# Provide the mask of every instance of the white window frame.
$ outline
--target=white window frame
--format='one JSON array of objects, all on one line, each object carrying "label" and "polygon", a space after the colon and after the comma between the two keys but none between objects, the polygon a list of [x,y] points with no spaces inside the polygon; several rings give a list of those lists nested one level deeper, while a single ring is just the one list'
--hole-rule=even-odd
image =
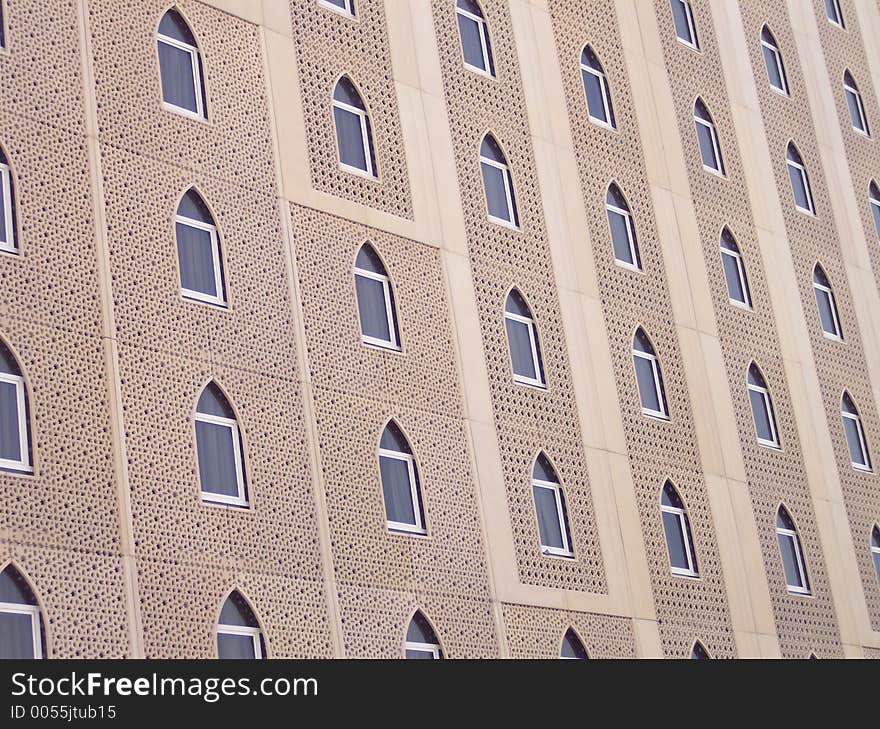
[{"label": "white window frame", "polygon": [[[387,526],[391,530],[423,535],[428,534],[424,522],[424,516],[421,511],[415,467],[415,459],[413,455],[380,447],[379,452],[380,461],[383,457],[405,462],[407,466],[411,500],[413,513],[417,523],[415,525],[391,520],[386,517]],[[381,467],[380,469],[380,483],[381,481]],[[384,505],[384,491],[383,493],[383,507]]]},{"label": "white window frame", "polygon": [[[747,301],[742,301],[732,298],[728,287],[729,301],[732,305],[749,310],[753,309],[750,292],[747,281],[742,254],[739,250],[730,250],[720,243],[720,249],[722,257],[726,255],[734,259],[741,288]],[[725,275],[725,283],[726,281],[726,270],[723,265],[723,257],[722,259],[722,271]]]},{"label": "white window frame", "polygon": [[[204,121],[206,116],[204,111],[203,94],[203,80],[201,76],[199,59],[200,53],[197,47],[162,34],[158,32],[157,41],[189,53],[193,71],[193,82],[197,108],[195,112],[187,108],[178,106],[165,100],[163,91],[163,107],[168,110],[195,119]],[[161,69],[160,71],[160,84],[161,82]]]},{"label": "white window frame", "polygon": [[[758,436],[758,425],[754,411],[752,412],[756,435],[756,440],[760,445],[776,449],[780,449],[780,445],[774,411],[772,407],[772,401],[770,397],[769,390],[766,386],[762,386],[747,382],[747,387],[748,391],[760,394],[766,410],[772,436],[772,441]],[[750,398],[750,408],[752,407]]]},{"label": "white window frame", "polygon": [[441,647],[437,644],[427,643],[408,641],[406,641],[404,645],[404,656],[406,656],[406,651],[414,651],[431,653],[434,660],[440,660]]},{"label": "white window frame", "polygon": [[[843,84],[845,95],[854,97],[859,116],[861,128],[857,127],[851,120],[852,127],[854,131],[866,137],[870,137],[865,110],[861,94],[857,87],[849,85],[845,79]],[[852,115],[848,102],[847,107],[851,117]]]},{"label": "white window frame", "polygon": [[[877,557],[873,556],[876,555],[880,556],[880,545],[876,545],[873,543],[874,535],[874,530],[876,527],[872,527],[871,534],[870,551],[872,559],[872,563],[876,564]],[[878,582],[880,582],[880,570],[875,567],[876,577],[877,575]]]},{"label": "white window frame", "polygon": [[16,237],[16,232],[14,228],[13,203],[11,176],[11,170],[7,164],[0,162],[0,186],[2,186],[2,190],[7,236],[8,240],[0,240],[0,251],[14,253],[18,252]]},{"label": "white window frame", "polygon": [[376,179],[374,162],[371,150],[370,140],[367,123],[368,115],[366,111],[346,103],[333,98],[332,103],[333,108],[337,108],[343,111],[354,114],[359,118],[361,131],[361,139],[365,158],[368,168],[366,171],[342,162],[341,153],[339,146],[339,130],[335,128],[336,134],[337,153],[340,167],[344,171],[370,179]]},{"label": "white window frame", "polygon": [[[553,491],[556,507],[556,513],[563,544],[562,548],[548,546],[541,543],[542,554],[565,557],[573,557],[574,553],[571,545],[569,541],[568,529],[565,520],[565,513],[562,502],[562,488],[561,484],[540,479],[533,477],[532,482],[533,488],[543,488]],[[536,518],[537,516],[537,503],[536,505]],[[540,528],[539,530],[539,541],[540,539]]]},{"label": "white window frame", "polygon": [[875,197],[869,187],[869,204],[872,215],[872,219],[875,223],[875,232],[878,237],[880,237],[880,226],[878,226],[876,221],[880,218],[880,198]]},{"label": "white window frame", "polygon": [[[532,378],[516,373],[511,349],[511,370],[513,374],[513,379],[516,383],[538,387],[543,389],[547,387],[543,379],[541,363],[537,347],[537,342],[536,329],[534,319],[504,310],[504,317],[513,321],[527,325],[529,334],[532,357],[533,367],[535,371],[536,377]],[[510,350],[509,334],[508,336],[508,345]]]},{"label": "white window frame", "polygon": [[[859,413],[850,413],[844,410],[842,405],[841,410],[841,415],[843,419],[849,419],[855,423],[859,442],[860,453],[863,459],[863,463],[859,463],[853,462],[851,456],[850,458],[853,469],[864,472],[872,472],[872,467],[868,465],[871,461],[869,456],[863,427]],[[847,441],[847,445],[849,450],[849,437],[844,426],[844,434]]]},{"label": "white window frame", "polygon": [[26,399],[26,386],[23,376],[0,372],[0,382],[14,385],[16,389],[16,399],[18,415],[19,445],[21,460],[17,461],[10,459],[0,458],[0,467],[26,473],[33,473],[33,467],[30,461],[29,450]]},{"label": "white window frame", "polygon": [[[385,303],[386,318],[389,331],[390,340],[384,340],[363,334],[363,326],[361,322],[361,339],[364,343],[377,346],[386,349],[400,351],[400,344],[397,340],[394,309],[391,296],[390,278],[386,275],[377,273],[355,266],[355,276],[361,276],[382,283]],[[358,305],[358,315],[360,320],[360,309]]]},{"label": "white window frame", "polygon": [[[236,419],[196,412],[195,421],[225,427],[231,431],[232,435],[236,473],[236,481],[238,492],[237,497],[203,490],[202,474],[199,474],[201,495],[202,501],[240,506],[248,506],[248,500],[246,495],[239,428]],[[198,449],[198,437],[195,443]]]},{"label": "white window frame", "polygon": [[581,65],[582,71],[588,72],[599,80],[601,94],[606,121],[593,116],[589,106],[589,100],[587,97],[587,105],[589,120],[598,126],[608,129],[615,130],[616,128],[612,121],[610,93],[607,81],[606,74],[602,71],[597,70],[586,64],[582,60]]},{"label": "white window frame", "polygon": [[785,72],[780,49],[776,45],[769,43],[762,37],[760,39],[761,46],[769,50],[773,56],[778,75],[782,84],[781,88],[776,86],[773,82],[768,70],[768,80],[770,89],[785,96],[790,96],[787,79]]},{"label": "white window frame", "polygon": [[[678,2],[684,9],[688,25],[690,39],[688,40],[681,38],[676,31],[675,34],[678,41],[687,47],[698,52],[700,51],[697,40],[696,29],[690,0],[672,0]],[[675,31],[675,25],[673,21],[673,27]]]},{"label": "white window frame", "polygon": [[793,550],[797,567],[801,580],[801,586],[790,585],[784,567],[784,561],[782,558],[782,551],[780,546],[780,558],[783,564],[783,574],[785,578],[787,591],[791,593],[803,595],[810,595],[812,591],[807,587],[808,583],[806,568],[801,550],[800,541],[797,530],[788,529],[776,525],[777,541],[780,535],[790,540],[793,546]]},{"label": "white window frame", "polygon": [[[632,213],[628,210],[606,201],[606,214],[610,212],[623,216],[627,233],[629,247],[632,263],[623,261],[615,256],[615,263],[620,266],[635,271],[642,272],[637,251],[634,230],[634,226]],[[612,235],[612,251],[613,249],[613,231],[609,222],[609,228]]]},{"label": "white window frame", "polygon": [[693,117],[696,124],[699,124],[709,129],[712,144],[714,159],[717,167],[709,167],[702,158],[702,146],[700,142],[698,133],[698,144],[700,151],[703,169],[722,178],[726,176],[722,168],[722,159],[720,149],[720,143],[714,121],[708,121],[701,118],[697,115],[695,110]]},{"label": "white window frame", "polygon": [[343,0],[345,7],[341,7],[327,0],[318,0],[318,4],[321,6],[346,17],[354,18],[355,16],[352,0]]},{"label": "white window frame", "polygon": [[211,241],[215,289],[218,293],[214,296],[184,287],[181,279],[181,295],[185,298],[224,307],[227,305],[224,288],[218,230],[215,225],[177,214],[175,218],[175,223],[210,233]]},{"label": "white window frame", "polygon": [[794,168],[798,172],[803,183],[809,208],[803,208],[798,204],[794,189],[792,190],[793,194],[794,202],[796,209],[804,213],[812,216],[816,216],[814,205],[815,205],[805,166],[788,158],[786,154],[786,163],[789,168]]},{"label": "white window frame", "polygon": [[836,302],[832,289],[828,286],[818,283],[814,278],[813,283],[814,289],[824,295],[828,302],[834,324],[835,329],[834,333],[827,332],[822,324],[821,310],[820,313],[820,325],[824,337],[836,341],[843,341],[842,332],[839,320]]},{"label": "white window frame", "polygon": [[456,15],[460,15],[467,19],[476,23],[479,31],[482,52],[485,69],[474,66],[465,60],[463,42],[460,36],[460,42],[463,64],[467,69],[484,76],[491,78],[496,78],[491,70],[492,66],[489,55],[488,26],[485,19],[459,7],[456,3]]},{"label": "white window frame", "polygon": [[826,9],[826,16],[829,22],[842,29],[845,29],[842,12],[839,2],[839,0],[831,0],[833,7],[835,18],[831,18],[827,13],[827,6]]},{"label": "white window frame", "polygon": [[671,560],[671,554],[669,551],[669,542],[664,523],[664,537],[666,537],[667,553],[669,558],[670,570],[673,575],[694,578],[699,577],[699,573],[695,570],[695,561],[694,550],[689,533],[688,522],[685,509],[667,505],[661,503],[661,512],[671,514],[677,517],[681,531],[685,548],[685,552],[688,564],[688,568],[682,568],[673,566]]},{"label": "white window frame", "polygon": [[244,626],[226,624],[218,623],[217,627],[218,643],[218,657],[219,655],[219,637],[221,634],[238,636],[248,636],[252,638],[254,647],[254,659],[259,660],[264,658],[262,650],[261,632],[258,627]]},{"label": "white window frame", "polygon": [[42,646],[42,634],[40,624],[40,606],[17,603],[0,602],[0,613],[23,615],[30,615],[31,621],[34,659],[43,659]]},{"label": "white window frame", "polygon": [[480,165],[485,164],[496,169],[501,170],[505,188],[505,192],[509,219],[503,219],[492,215],[489,211],[488,195],[485,186],[485,178],[484,181],[484,195],[486,199],[486,203],[487,217],[491,222],[516,230],[520,229],[516,222],[516,215],[514,214],[513,195],[513,188],[510,170],[508,164],[498,162],[487,157],[480,153]]},{"label": "white window frame", "polygon": [[[637,350],[633,347],[633,356],[648,360],[651,364],[655,391],[659,405],[663,410],[656,411],[646,407],[641,403],[642,413],[647,416],[669,421],[668,407],[663,396],[663,389],[661,383],[659,361],[658,357],[654,354]],[[640,404],[642,399],[637,369],[634,366],[637,388],[639,392]]]}]

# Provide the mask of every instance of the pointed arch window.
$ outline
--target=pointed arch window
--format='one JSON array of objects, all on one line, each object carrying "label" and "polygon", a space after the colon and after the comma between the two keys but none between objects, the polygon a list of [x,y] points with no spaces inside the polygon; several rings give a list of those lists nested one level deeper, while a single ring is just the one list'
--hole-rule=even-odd
[{"label": "pointed arch window", "polygon": [[688,515],[683,502],[673,484],[667,480],[664,485],[661,496],[661,511],[663,524],[672,574],[687,577],[697,577],[699,574]]},{"label": "pointed arch window", "polygon": [[668,410],[660,365],[653,346],[644,330],[639,328],[634,337],[632,350],[637,382],[643,413],[648,416],[664,419],[668,419]]},{"label": "pointed arch window", "polygon": [[810,585],[799,534],[789,513],[784,506],[780,506],[776,516],[776,529],[778,542],[782,559],[787,588],[789,592],[797,594],[810,594]]},{"label": "pointed arch window", "polygon": [[185,298],[219,306],[226,306],[226,299],[224,275],[218,230],[210,211],[202,198],[194,188],[190,188],[181,199],[175,218],[175,230],[181,287],[181,294]]},{"label": "pointed arch window", "polygon": [[237,506],[247,506],[248,502],[243,450],[239,426],[231,405],[216,383],[211,382],[204,389],[199,399],[195,418],[196,440],[202,501]]},{"label": "pointed arch window", "polygon": [[779,439],[771,397],[763,376],[756,364],[752,362],[748,371],[747,386],[756,432],[758,444],[779,449]]},{"label": "pointed arch window", "polygon": [[844,90],[852,125],[854,130],[867,136],[871,136],[862,97],[857,85],[850,72],[847,69],[844,74]]},{"label": "pointed arch window", "polygon": [[373,178],[377,176],[371,122],[365,105],[359,93],[352,82],[346,75],[339,79],[334,89],[332,102],[340,167],[344,170],[356,174]]},{"label": "pointed arch window", "polygon": [[0,659],[41,659],[45,657],[45,633],[41,611],[37,599],[24,577],[11,563],[0,574]]},{"label": "pointed arch window", "polygon": [[416,611],[407,629],[405,648],[405,659],[428,660],[442,660],[444,656],[438,639],[432,627],[421,611]]},{"label": "pointed arch window", "polygon": [[813,285],[823,333],[827,337],[838,340],[842,340],[843,336],[834,294],[830,283],[821,265],[817,263],[814,267],[813,276]]},{"label": "pointed arch window", "polygon": [[872,180],[869,186],[869,203],[873,218],[877,235],[880,239],[880,189],[874,180]]},{"label": "pointed arch window", "polygon": [[495,77],[495,71],[488,26],[479,4],[474,0],[456,0],[456,15],[465,67],[471,70],[491,77]]},{"label": "pointed arch window", "polygon": [[203,76],[202,58],[192,31],[178,11],[172,8],[167,11],[160,22],[157,39],[163,102],[164,108],[198,119],[207,119],[206,100]]},{"label": "pointed arch window", "polygon": [[217,627],[217,636],[218,658],[223,659],[262,659],[266,657],[265,642],[257,619],[253,611],[243,596],[237,591],[233,591],[223,604]]},{"label": "pointed arch window", "polygon": [[571,540],[566,504],[562,487],[551,463],[544,454],[540,453],[537,458],[533,470],[532,484],[542,550],[544,554],[567,557],[574,556]]},{"label": "pointed arch window", "polygon": [[564,635],[563,638],[560,658],[565,659],[588,660],[589,656],[582,642],[572,628],[569,628]]},{"label": "pointed arch window", "polygon": [[839,0],[824,0],[827,18],[833,24],[841,28],[845,28],[844,20],[840,5]]},{"label": "pointed arch window", "polygon": [[841,414],[852,466],[855,469],[863,471],[872,471],[872,466],[865,434],[861,419],[857,409],[850,395],[845,392],[842,397],[841,408]]},{"label": "pointed arch window", "polygon": [[711,658],[708,652],[699,640],[695,642],[691,652],[690,658],[693,660],[710,660]]},{"label": "pointed arch window", "polygon": [[529,307],[521,293],[516,289],[512,289],[508,295],[505,305],[504,318],[510,353],[514,382],[544,388],[545,382],[540,343],[534,318]]},{"label": "pointed arch window", "polygon": [[872,529],[870,550],[876,574],[877,574],[878,583],[880,583],[880,527],[876,523]]},{"label": "pointed arch window", "polygon": [[379,451],[380,473],[388,529],[392,531],[425,534],[426,530],[420,484],[416,461],[409,443],[397,424],[392,419],[386,426],[381,437]]},{"label": "pointed arch window", "polygon": [[816,215],[809,181],[806,169],[802,159],[797,149],[793,143],[789,143],[787,150],[787,165],[796,208],[805,214]]},{"label": "pointed arch window", "polygon": [[382,262],[375,250],[369,243],[364,243],[357,255],[354,272],[362,342],[389,349],[400,350],[400,343],[394,296],[390,279]]},{"label": "pointed arch window", "polygon": [[771,88],[785,95],[789,95],[788,83],[781,52],[775,38],[766,25],[761,29],[761,46],[769,81]]},{"label": "pointed arch window", "polygon": [[634,219],[626,200],[620,189],[615,183],[611,183],[606,194],[606,209],[612,241],[615,259],[618,264],[638,271],[642,270]]},{"label": "pointed arch window", "polygon": [[725,227],[720,238],[720,251],[730,302],[736,305],[751,308],[752,305],[747,277],[743,258],[738,245],[730,230]]},{"label": "pointed arch window", "polygon": [[671,5],[676,36],[680,42],[695,50],[699,50],[699,44],[696,31],[696,27],[690,0],[671,0]]},{"label": "pointed arch window", "polygon": [[701,99],[697,99],[694,108],[694,120],[704,169],[723,176],[725,172],[717,130],[713,120],[707,108]]},{"label": "pointed arch window", "polygon": [[483,138],[480,151],[480,163],[486,199],[488,219],[493,222],[510,227],[519,228],[518,214],[512,177],[506,158],[496,140],[490,133]]},{"label": "pointed arch window", "polygon": [[582,77],[588,106],[589,118],[595,123],[612,129],[616,128],[613,107],[607,78],[602,65],[591,47],[587,44],[582,51],[581,62]]},{"label": "pointed arch window", "polygon": [[351,17],[355,17],[355,0],[318,0],[319,4],[335,12]]},{"label": "pointed arch window", "polygon": [[27,390],[24,378],[15,358],[7,346],[0,341],[0,470],[24,473],[33,473],[29,419],[29,408]]},{"label": "pointed arch window", "polygon": [[18,253],[17,234],[17,222],[15,206],[15,187],[11,169],[7,158],[2,148],[0,148],[0,251],[11,253]]}]

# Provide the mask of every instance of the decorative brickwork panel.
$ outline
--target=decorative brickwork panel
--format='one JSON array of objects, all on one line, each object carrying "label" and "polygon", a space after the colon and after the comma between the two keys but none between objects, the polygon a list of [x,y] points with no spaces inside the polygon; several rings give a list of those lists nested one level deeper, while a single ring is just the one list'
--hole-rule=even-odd
[{"label": "decorative brickwork panel", "polygon": [[870,659],[876,659],[874,660],[880,659],[880,648],[874,648],[866,647],[862,650],[864,650],[865,658]]},{"label": "decorative brickwork panel", "polygon": [[[690,186],[701,236],[724,360],[731,391],[752,503],[770,588],[776,626],[783,656],[802,657],[812,650],[824,656],[841,656],[840,640],[794,419],[756,234],[708,3],[692,3],[701,52],[696,52],[676,39],[669,0],[655,0],[658,24],[676,110]],[[775,530],[776,510],[784,502],[797,523],[812,584],[812,597],[798,596],[787,592]],[[781,449],[759,446],[746,386],[748,369],[752,360],[760,367],[772,397]],[[733,233],[745,260],[754,309],[731,306],[721,264],[719,242],[724,225]],[[715,122],[727,176],[713,174],[704,170],[694,123],[694,100],[700,96]]]},{"label": "decorative brickwork panel", "polygon": [[504,603],[502,607],[507,638],[511,657],[517,659],[556,659],[560,657],[563,637],[568,629],[574,630],[587,652],[589,658],[631,659],[636,657],[636,651],[632,620],[622,617],[543,608]]},{"label": "decorative brickwork panel", "polygon": [[[330,10],[314,0],[290,0],[293,32],[305,118],[312,184],[316,189],[405,218],[413,217],[409,182],[388,40],[388,32],[383,0],[357,0],[355,18]],[[378,176],[374,179],[347,172],[340,168],[331,102],[336,82],[346,74],[357,88],[369,115]]]},{"label": "decorative brickwork panel", "polygon": [[[595,3],[588,14],[573,0],[553,0],[549,5],[571,125],[608,334],[649,565],[664,652],[672,658],[680,653],[680,644],[712,633],[719,655],[735,654],[724,583],[694,430],[689,393],[678,346],[668,288],[642,153],[614,5],[610,0]],[[700,579],[672,576],[660,511],[661,490],[666,479],[672,480],[688,510]],[[665,421],[643,416],[636,382],[632,354],[633,338],[639,325],[648,333],[660,362],[671,419]],[[643,270],[639,273],[616,264],[605,204],[609,183],[615,182],[624,194],[633,217]],[[612,99],[617,130],[600,127],[590,120],[581,71],[581,55],[587,43],[602,64]],[[701,626],[696,635],[692,625]]]}]

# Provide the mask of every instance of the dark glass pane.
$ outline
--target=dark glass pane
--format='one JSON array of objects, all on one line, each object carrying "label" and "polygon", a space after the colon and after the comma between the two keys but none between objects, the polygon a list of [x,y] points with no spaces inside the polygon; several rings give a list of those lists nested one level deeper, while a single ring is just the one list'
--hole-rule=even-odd
[{"label": "dark glass pane", "polygon": [[259,627],[258,621],[244,598],[236,590],[229,595],[222,608],[220,616],[219,623],[229,625],[235,625],[245,627]]},{"label": "dark glass pane", "polygon": [[627,211],[629,211],[629,207],[621,191],[616,185],[613,184],[609,186],[606,198],[606,203]]},{"label": "dark glass pane", "polygon": [[847,417],[843,419],[846,436],[852,463],[865,466],[867,465],[865,457],[861,449],[861,444],[859,438],[859,428],[856,420]]},{"label": "dark glass pane", "polygon": [[384,449],[408,454],[412,455],[412,451],[405,437],[397,425],[392,420],[386,427],[381,437],[380,447]]},{"label": "dark glass pane", "polygon": [[35,659],[33,639],[33,620],[31,615],[24,614],[0,612],[0,659]]},{"label": "dark glass pane", "polygon": [[564,636],[562,646],[561,657],[574,659],[587,660],[588,656],[584,647],[572,630],[568,630]]},{"label": "dark glass pane", "polygon": [[866,131],[862,118],[859,101],[859,97],[848,89],[845,94],[851,118],[852,124],[855,128],[864,131]]},{"label": "dark glass pane", "polygon": [[435,657],[432,651],[422,650],[407,648],[405,654],[407,660],[434,660]]},{"label": "dark glass pane", "polygon": [[636,351],[652,354],[654,354],[654,349],[643,329],[639,328],[634,338],[633,346]]},{"label": "dark glass pane", "polygon": [[229,404],[217,385],[211,381],[205,388],[200,396],[197,407],[197,411],[204,414],[213,415],[231,419],[235,419],[235,415]]},{"label": "dark glass pane", "polygon": [[8,235],[6,201],[7,195],[12,200],[11,189],[7,190],[10,172],[8,171],[3,171],[2,176],[2,182],[3,188],[0,192],[0,241],[8,244],[13,242]]},{"label": "dark glass pane", "polygon": [[361,276],[356,274],[355,279],[358,304],[360,314],[361,330],[363,335],[390,342],[391,336],[388,319],[383,282]]},{"label": "dark glass pane", "polygon": [[[323,0],[326,2],[348,12],[349,12],[349,8],[345,0]],[[352,4],[350,12],[353,14],[354,10],[353,0],[351,0]]]},{"label": "dark glass pane", "polygon": [[789,165],[788,169],[794,195],[795,201],[798,207],[811,211],[811,207],[803,173],[800,169]]},{"label": "dark glass pane", "polygon": [[789,535],[777,534],[780,547],[786,581],[787,585],[795,587],[806,587],[802,583],[798,567],[795,546],[795,538]]},{"label": "dark glass pane", "polygon": [[833,312],[833,300],[831,296],[828,292],[817,288],[814,289],[820,315],[823,331],[829,334],[837,336],[838,332]]},{"label": "dark glass pane", "polygon": [[380,459],[380,469],[386,514],[389,521],[413,525],[417,524],[412,496],[409,470],[407,462],[397,459],[383,456]]},{"label": "dark glass pane", "polygon": [[737,259],[730,255],[722,254],[722,259],[726,281],[730,298],[741,303],[747,303],[747,298],[739,277],[739,272]]},{"label": "dark glass pane", "polygon": [[712,140],[713,136],[710,128],[700,123],[696,123],[702,159],[704,165],[713,169],[720,169],[720,160],[716,160],[715,152]]},{"label": "dark glass pane", "polygon": [[687,11],[680,0],[671,0],[674,23],[676,34],[679,38],[685,41],[696,45],[696,38],[692,37],[687,15]]},{"label": "dark glass pane", "polygon": [[412,642],[430,644],[439,644],[437,637],[427,620],[420,612],[416,612],[413,617],[408,627],[406,638],[407,642]]},{"label": "dark glass pane", "polygon": [[530,309],[522,296],[516,289],[513,289],[508,296],[505,307],[505,311],[516,314],[523,317],[531,319],[532,317]]},{"label": "dark glass pane", "polygon": [[637,379],[642,407],[659,413],[662,409],[654,378],[654,374],[652,362],[642,357],[634,357]]},{"label": "dark glass pane", "polygon": [[758,437],[767,441],[775,441],[771,427],[771,416],[769,411],[763,394],[749,389],[749,396]]},{"label": "dark glass pane", "polygon": [[543,453],[540,453],[536,461],[533,471],[533,478],[544,481],[558,483],[558,478],[552,466],[549,461]]},{"label": "dark glass pane", "polygon": [[670,560],[671,565],[676,568],[683,569],[689,569],[687,557],[687,549],[681,524],[681,521],[677,515],[666,512],[662,512],[663,522]]},{"label": "dark glass pane", "polygon": [[243,635],[234,635],[222,633],[218,633],[218,655],[220,659],[256,659],[254,641],[251,636]]},{"label": "dark glass pane", "polygon": [[590,115],[595,118],[607,123],[611,123],[605,112],[603,98],[601,83],[600,79],[593,74],[582,70],[582,74],[588,105]]},{"label": "dark glass pane", "polygon": [[825,5],[827,17],[834,22],[842,26],[843,24],[843,19],[838,7],[837,0],[825,0]]},{"label": "dark glass pane", "polygon": [[767,47],[762,45],[763,54],[769,78],[771,85],[779,89],[784,89],[784,83],[781,76],[774,51]]},{"label": "dark glass pane", "polygon": [[0,458],[16,461],[20,461],[22,457],[19,428],[19,419],[21,415],[18,409],[17,387],[13,384],[6,382],[0,382]]},{"label": "dark glass pane", "polygon": [[159,29],[159,33],[184,43],[194,46],[196,45],[195,39],[186,23],[177,11],[170,9],[163,17],[160,22]]},{"label": "dark glass pane", "polygon": [[876,573],[877,573],[878,581],[880,581],[880,552],[872,552],[873,557],[873,561]]},{"label": "dark glass pane", "polygon": [[529,333],[529,325],[506,318],[505,321],[514,373],[522,377],[533,379],[537,379],[537,374],[535,370],[534,361]]},{"label": "dark glass pane", "polygon": [[201,486],[202,491],[227,496],[238,497],[237,471],[235,461],[235,448],[232,431],[229,427],[215,424],[196,421],[197,448]]},{"label": "dark glass pane", "polygon": [[776,523],[777,527],[790,530],[795,531],[795,526],[788,513],[784,508],[778,509]]},{"label": "dark glass pane", "polygon": [[334,90],[333,98],[336,100],[366,112],[366,108],[357,90],[351,80],[346,77],[341,77]]},{"label": "dark glass pane", "polygon": [[178,208],[178,215],[199,221],[207,224],[214,225],[214,221],[209,210],[200,195],[193,189],[189,189],[182,198]]},{"label": "dark glass pane", "polygon": [[198,112],[197,101],[197,95],[202,91],[196,90],[191,52],[168,44],[160,40],[158,46],[163,96],[164,101],[175,106],[188,110],[194,113]]},{"label": "dark glass pane", "polygon": [[615,258],[620,261],[633,265],[636,265],[631,252],[626,216],[614,211],[608,210],[608,216]]},{"label": "dark glass pane", "polygon": [[215,250],[210,232],[178,222],[176,226],[177,245],[181,280],[181,286],[185,289],[201,293],[213,297],[218,296],[215,277],[214,262]]},{"label": "dark glass pane", "polygon": [[674,487],[668,482],[664,486],[662,493],[661,502],[664,505],[683,509],[684,507],[680,497]]},{"label": "dark glass pane", "polygon": [[480,69],[484,71],[488,71],[484,60],[479,23],[460,14],[457,14],[458,24],[461,37],[462,48],[465,62],[472,66]]},{"label": "dark glass pane", "polygon": [[457,0],[456,5],[461,8],[481,18],[484,17],[481,9],[477,2],[473,0]]},{"label": "dark glass pane", "polygon": [[356,267],[365,270],[382,275],[386,275],[386,270],[375,250],[370,245],[366,244],[361,247],[358,253],[356,260]]},{"label": "dark glass pane", "polygon": [[694,646],[692,650],[691,659],[696,660],[709,660],[710,658],[708,654],[702,645],[698,641]]},{"label": "dark glass pane", "polygon": [[360,116],[352,112],[334,107],[334,114],[340,159],[343,164],[367,172],[368,169]]},{"label": "dark glass pane", "polygon": [[880,197],[878,197],[877,202],[870,205],[873,217],[876,230],[878,237],[880,237]]},{"label": "dark glass pane", "polygon": [[482,140],[480,152],[481,156],[485,157],[506,166],[507,164],[506,159],[497,142],[491,135],[487,134]]},{"label": "dark glass pane", "polygon": [[560,549],[564,548],[554,490],[533,485],[533,490],[539,527],[539,532],[542,546]]},{"label": "dark glass pane", "polygon": [[481,164],[486,196],[488,213],[493,217],[513,223],[511,212],[508,205],[505,182],[505,171],[487,164]]},{"label": "dark glass pane", "polygon": [[0,575],[0,602],[4,602],[16,604],[36,605],[37,602],[25,580],[17,570],[13,566],[8,566]]}]

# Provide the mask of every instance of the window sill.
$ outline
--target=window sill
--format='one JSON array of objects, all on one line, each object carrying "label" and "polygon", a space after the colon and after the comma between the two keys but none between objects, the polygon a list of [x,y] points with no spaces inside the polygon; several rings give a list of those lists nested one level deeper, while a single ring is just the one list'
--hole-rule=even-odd
[{"label": "window sill", "polygon": [[551,551],[551,548],[546,547],[542,546],[542,550],[541,552],[542,556],[563,559],[574,560],[575,556],[573,552],[559,551]]},{"label": "window sill", "polygon": [[853,469],[861,473],[870,474],[874,473],[871,467],[864,466],[850,462]]},{"label": "window sill", "polygon": [[780,89],[776,87],[771,84],[769,84],[771,91],[785,98],[791,98],[790,92],[787,90]]},{"label": "window sill", "polygon": [[795,203],[795,207],[797,211],[805,215],[812,217],[817,217],[815,212],[812,210],[804,208],[800,206]]},{"label": "window sill", "polygon": [[507,220],[501,219],[488,214],[487,215],[487,219],[494,224],[498,225],[517,232],[521,232],[521,227]]},{"label": "window sill", "polygon": [[497,76],[494,75],[486,70],[471,65],[463,61],[463,65],[465,69],[476,74],[484,77],[493,81],[497,81]]},{"label": "window sill", "polygon": [[703,170],[713,175],[722,179],[727,179],[726,174],[720,170],[713,168],[703,164]]},{"label": "window sill", "polygon": [[229,310],[228,302],[224,300],[209,298],[207,296],[203,298],[195,294],[195,292],[181,291],[181,299],[186,302],[205,305],[213,309],[218,309]]},{"label": "window sill", "polygon": [[664,422],[670,422],[670,418],[668,414],[661,413],[656,411],[647,410],[643,408],[642,411],[643,416],[647,417],[653,420]]},{"label": "window sill", "polygon": [[754,310],[752,305],[733,299],[729,299],[729,303],[733,306],[744,311],[753,312]]},{"label": "window sill", "polygon": [[233,500],[222,500],[222,498],[218,498],[216,494],[205,492],[201,492],[201,502],[203,505],[217,507],[229,507],[241,510],[250,510],[250,504],[245,500],[241,500],[237,499]]},{"label": "window sill", "polygon": [[377,175],[361,169],[340,162],[339,165],[340,170],[349,174],[371,181],[378,183],[379,179]]},{"label": "window sill", "polygon": [[386,522],[387,528],[390,533],[403,536],[407,536],[428,538],[428,534],[426,529],[422,529],[411,525],[393,522]]},{"label": "window sill", "polygon": [[702,52],[698,45],[691,42],[687,41],[676,35],[676,40],[683,46],[694,52],[702,55]]},{"label": "window sill", "polygon": [[163,109],[167,111],[187,118],[196,121],[208,124],[208,119],[203,115],[185,108],[177,106],[168,102],[163,101],[162,104]]},{"label": "window sill", "polygon": [[619,133],[616,127],[612,124],[606,121],[601,120],[589,115],[589,119],[592,124],[596,126],[611,132]]},{"label": "window sill", "polygon": [[384,351],[402,354],[402,350],[401,346],[392,344],[390,342],[368,338],[362,335],[361,340],[362,344],[375,349],[379,349]]},{"label": "window sill", "polygon": [[867,139],[872,139],[870,133],[859,129],[853,126],[853,131],[857,133],[859,135]]},{"label": "window sill", "polygon": [[843,343],[844,339],[838,335],[829,333],[823,330],[823,334],[824,338],[837,343]]},{"label": "window sill", "polygon": [[811,598],[815,597],[811,591],[799,588],[792,587],[787,585],[786,588],[788,593],[795,596],[802,597]]},{"label": "window sill", "polygon": [[35,474],[33,466],[27,466],[20,464],[15,464],[6,462],[8,463],[0,463],[0,472],[9,475],[27,477],[33,477]]},{"label": "window sill", "polygon": [[768,441],[763,440],[757,437],[756,439],[757,444],[761,447],[777,451],[782,451],[781,445],[779,443]]},{"label": "window sill", "polygon": [[545,383],[538,381],[519,379],[514,375],[513,382],[517,385],[519,385],[546,392],[548,388]]},{"label": "window sill", "polygon": [[645,274],[645,271],[637,265],[625,262],[620,260],[615,257],[614,261],[617,266],[636,273]]},{"label": "window sill", "polygon": [[697,581],[701,579],[699,573],[685,570],[681,571],[676,571],[675,567],[670,569],[671,573],[673,577],[677,577]]}]

